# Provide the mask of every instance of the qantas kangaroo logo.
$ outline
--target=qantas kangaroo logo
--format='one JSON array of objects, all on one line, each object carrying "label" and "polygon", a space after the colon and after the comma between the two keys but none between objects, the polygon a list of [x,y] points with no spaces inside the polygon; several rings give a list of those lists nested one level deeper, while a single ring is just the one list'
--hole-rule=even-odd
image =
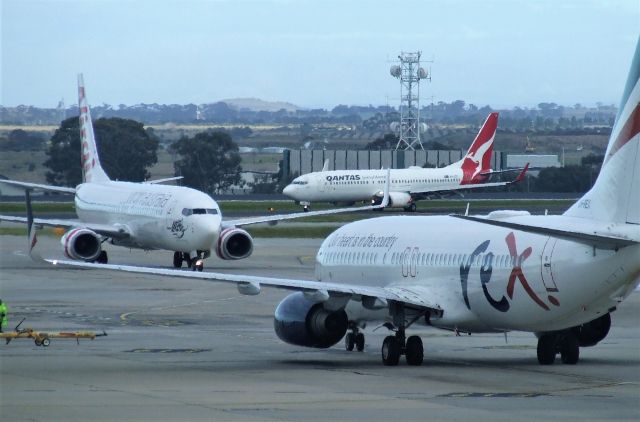
[{"label": "qantas kangaroo logo", "polygon": [[491,113],[485,122],[469,150],[464,158],[461,166],[463,173],[461,184],[470,184],[483,182],[486,178],[480,172],[490,170],[490,165],[493,148],[493,142],[497,127],[498,113]]},{"label": "qantas kangaroo logo", "polygon": [[[488,291],[487,286],[491,279],[493,269],[492,266],[494,254],[490,252],[483,257],[480,269],[480,281],[485,299],[492,307],[501,312],[507,312],[510,308],[509,298],[513,300],[516,282],[520,283],[525,291],[534,302],[543,309],[549,311],[550,307],[534,292],[524,274],[522,268],[523,262],[532,254],[532,248],[528,247],[518,254],[516,244],[515,236],[512,231],[505,238],[513,266],[509,276],[506,291],[506,296],[504,295],[498,300],[494,299]],[[487,240],[482,243],[473,251],[468,260],[462,263],[460,267],[460,276],[463,298],[464,302],[468,309],[471,309],[468,294],[468,279],[472,263],[476,260],[479,255],[485,252],[488,248],[490,241]],[[554,296],[548,295],[549,302],[555,306],[560,306],[559,301]]]}]

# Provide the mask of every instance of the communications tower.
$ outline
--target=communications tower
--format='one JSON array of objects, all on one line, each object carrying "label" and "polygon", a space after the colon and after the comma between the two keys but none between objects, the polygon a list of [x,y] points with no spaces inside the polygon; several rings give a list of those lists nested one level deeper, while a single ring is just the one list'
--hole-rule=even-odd
[{"label": "communications tower", "polygon": [[390,72],[392,76],[400,80],[400,123],[392,123],[391,129],[399,133],[399,140],[396,146],[396,150],[401,149],[409,150],[420,149],[424,149],[420,139],[420,133],[426,131],[426,124],[420,122],[419,91],[419,83],[421,79],[430,79],[428,72],[420,66],[421,51],[416,52],[402,52],[398,57],[400,61],[400,65],[395,65],[390,68]]}]

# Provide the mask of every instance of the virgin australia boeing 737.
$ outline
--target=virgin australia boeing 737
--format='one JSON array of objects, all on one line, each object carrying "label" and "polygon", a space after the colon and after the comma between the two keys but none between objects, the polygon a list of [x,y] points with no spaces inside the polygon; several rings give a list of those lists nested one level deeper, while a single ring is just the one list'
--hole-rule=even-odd
[{"label": "virgin australia boeing 737", "polygon": [[[155,184],[169,179],[148,183],[137,183],[112,181],[101,167],[82,75],[78,76],[80,119],[81,153],[83,183],[75,188],[60,187],[6,180],[0,182],[21,187],[28,190],[36,189],[75,194],[75,208],[80,221],[68,220],[36,219],[36,225],[63,227],[68,229],[61,240],[66,256],[73,259],[106,263],[108,258],[101,245],[106,240],[121,246],[151,250],[157,249],[174,251],[173,265],[179,269],[185,260],[188,266],[202,271],[204,257],[209,257],[213,248],[221,259],[241,259],[249,256],[253,249],[253,241],[249,233],[239,227],[245,225],[304,217],[310,215],[301,213],[230,220],[222,220],[218,204],[207,194],[190,188]],[[1,221],[27,222],[24,217],[0,216]],[[319,211],[317,215],[354,211],[348,209]],[[373,207],[361,207],[368,210]]]},{"label": "virgin australia boeing 737", "polygon": [[[463,159],[457,162],[441,168],[429,169],[413,166],[406,169],[391,169],[390,206],[412,211],[416,210],[415,200],[429,197],[433,195],[465,189],[505,186],[519,181],[523,178],[528,166],[527,165],[516,179],[508,182],[487,182],[491,176],[502,171],[491,171],[491,161],[494,140],[498,121],[498,112],[493,112],[487,118]],[[283,189],[283,193],[303,205],[306,212],[311,202],[352,202],[373,200],[374,204],[381,201],[385,179],[386,170],[345,170],[327,171],[327,161],[323,171],[306,174],[298,177]]]},{"label": "virgin australia boeing 737", "polygon": [[537,337],[537,357],[540,364],[552,364],[559,353],[564,364],[578,363],[580,347],[594,346],[608,335],[612,312],[640,283],[640,48],[638,43],[619,112],[610,139],[601,171],[593,188],[561,216],[534,216],[524,212],[502,211],[483,216],[393,216],[363,220],[342,226],[323,242],[316,256],[316,280],[286,279],[213,273],[191,273],[165,269],[47,260],[53,264],[117,270],[138,273],[236,283],[241,294],[258,294],[262,286],[299,290],[284,299],[275,309],[275,332],[283,341],[300,346],[324,348],[334,345],[344,337],[347,349],[364,349],[364,336],[360,329],[366,320],[382,321],[396,333],[385,338],[381,350],[383,364],[396,365],[403,353],[409,365],[420,365],[423,360],[423,343],[419,336],[405,337],[406,330],[416,323],[454,331],[470,333],[520,331],[534,332]]}]

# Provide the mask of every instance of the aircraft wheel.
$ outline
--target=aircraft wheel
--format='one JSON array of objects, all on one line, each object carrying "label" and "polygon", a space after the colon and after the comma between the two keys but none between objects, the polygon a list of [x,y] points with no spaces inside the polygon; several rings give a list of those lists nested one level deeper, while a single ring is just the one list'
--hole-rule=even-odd
[{"label": "aircraft wheel", "polygon": [[569,364],[574,365],[578,363],[579,357],[579,342],[577,336],[573,332],[569,332],[562,340],[560,345],[560,349],[561,359],[564,364]]},{"label": "aircraft wheel", "polygon": [[400,345],[395,336],[388,336],[384,339],[381,351],[383,364],[386,366],[394,366],[398,365],[401,352]]},{"label": "aircraft wheel", "polygon": [[417,208],[417,205],[415,203],[411,203],[411,205],[410,205],[408,210],[411,212],[416,212]]},{"label": "aircraft wheel", "polygon": [[183,263],[183,256],[182,252],[174,252],[173,260],[173,264],[174,268],[181,268]]},{"label": "aircraft wheel", "polygon": [[537,347],[537,354],[538,362],[542,365],[550,365],[554,363],[556,354],[556,335],[547,334],[539,337]]},{"label": "aircraft wheel", "polygon": [[303,208],[304,213],[305,212],[309,212],[309,206],[305,205]]},{"label": "aircraft wheel", "polygon": [[34,341],[35,345],[37,346],[41,346],[42,344],[40,340],[36,338]]},{"label": "aircraft wheel", "polygon": [[193,270],[196,271],[201,272],[203,271],[204,263],[202,259],[198,259],[195,263],[193,267]]},{"label": "aircraft wheel", "polygon": [[42,346],[47,347],[50,345],[50,339],[48,338],[44,338],[42,341]]},{"label": "aircraft wheel", "polygon": [[108,256],[106,251],[101,251],[97,259],[96,260],[97,263],[102,264],[107,264],[108,262]]},{"label": "aircraft wheel", "polygon": [[345,336],[345,349],[348,351],[353,351],[355,344],[354,334],[352,332],[348,332]]},{"label": "aircraft wheel", "polygon": [[186,264],[187,269],[188,268],[192,268],[192,265],[193,261],[190,257],[188,253],[183,253],[183,258]]},{"label": "aircraft wheel", "polygon": [[365,339],[364,334],[358,332],[355,336],[355,347],[358,352],[362,352],[364,349],[365,343]]},{"label": "aircraft wheel", "polygon": [[418,366],[422,364],[424,355],[423,348],[423,344],[421,338],[418,336],[411,336],[407,339],[406,348],[406,356],[407,364],[414,366]]}]

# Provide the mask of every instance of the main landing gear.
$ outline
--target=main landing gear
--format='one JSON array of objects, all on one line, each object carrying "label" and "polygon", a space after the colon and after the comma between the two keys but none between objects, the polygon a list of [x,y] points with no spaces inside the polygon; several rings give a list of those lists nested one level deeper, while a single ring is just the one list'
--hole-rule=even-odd
[{"label": "main landing gear", "polygon": [[404,207],[404,211],[409,212],[416,212],[417,208],[417,206],[413,201],[412,203]]},{"label": "main landing gear", "polygon": [[[404,305],[401,303],[390,304],[390,310],[394,319],[395,329],[395,336],[388,336],[384,339],[381,351],[383,364],[387,366],[393,366],[398,365],[400,356],[405,355],[406,359],[408,365],[417,366],[423,364],[424,352],[423,344],[420,336],[411,336],[406,338],[405,330],[417,320],[425,314],[421,313],[408,323],[406,322]],[[384,324],[390,329],[394,329],[392,324]]]},{"label": "main landing gear", "polygon": [[561,361],[565,364],[576,364],[579,359],[579,341],[577,335],[571,330],[560,332],[543,334],[538,338],[537,351],[537,356],[538,360],[541,365],[550,365],[554,363],[557,354],[559,353],[561,357]]},{"label": "main landing gear", "polygon": [[364,334],[360,332],[358,326],[354,322],[350,322],[349,325],[351,332],[348,332],[345,336],[345,347],[347,351],[354,351],[354,347],[358,352],[363,352],[365,344],[365,339]]},{"label": "main landing gear", "polygon": [[183,263],[186,263],[186,267],[190,268],[194,271],[203,271],[204,263],[204,258],[202,253],[198,251],[196,256],[193,259],[189,253],[179,252],[174,252],[173,260],[173,264],[174,268],[181,268]]}]

